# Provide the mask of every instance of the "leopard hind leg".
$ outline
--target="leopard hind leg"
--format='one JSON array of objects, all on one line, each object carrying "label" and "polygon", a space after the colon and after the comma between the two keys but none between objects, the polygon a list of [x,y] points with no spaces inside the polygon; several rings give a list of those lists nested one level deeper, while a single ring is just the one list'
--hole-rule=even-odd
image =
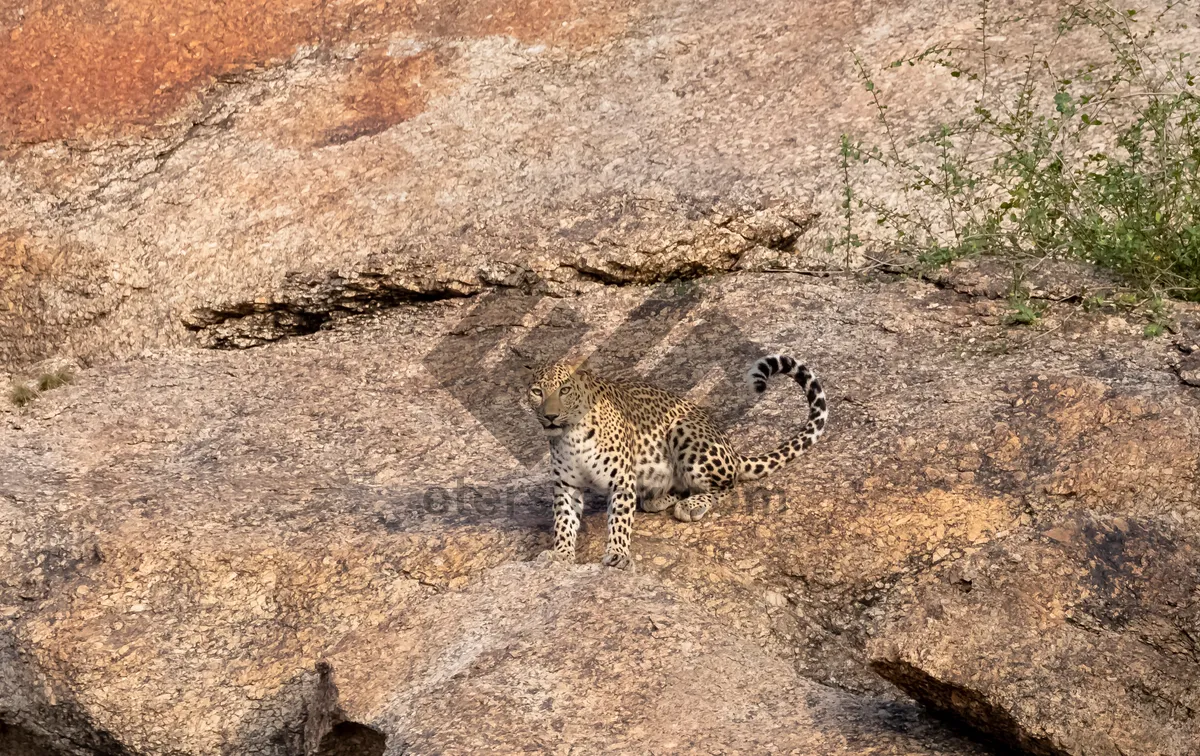
[{"label": "leopard hind leg", "polygon": [[676,479],[675,488],[686,495],[678,498],[674,503],[673,516],[683,522],[698,522],[717,506],[724,497],[723,493],[736,482],[736,456],[722,444],[698,440],[693,447],[679,450],[675,459]]},{"label": "leopard hind leg", "polygon": [[719,496],[714,493],[708,492],[704,493],[695,493],[677,500],[672,515],[681,522],[698,522],[719,503]]},{"label": "leopard hind leg", "polygon": [[651,499],[642,498],[641,502],[643,511],[650,513],[659,513],[675,506],[679,500],[679,497],[671,493],[666,493]]}]

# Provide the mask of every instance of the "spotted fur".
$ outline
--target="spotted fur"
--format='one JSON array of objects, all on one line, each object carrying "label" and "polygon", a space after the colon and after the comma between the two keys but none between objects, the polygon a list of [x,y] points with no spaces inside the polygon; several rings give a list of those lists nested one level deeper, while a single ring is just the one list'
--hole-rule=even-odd
[{"label": "spotted fur", "polygon": [[772,355],[759,360],[747,375],[752,387],[761,394],[771,376],[784,375],[794,378],[804,391],[809,405],[808,421],[798,435],[766,454],[744,457],[732,448],[725,436],[696,404],[645,384],[610,382],[582,367],[563,361],[536,372],[528,398],[549,439],[554,483],[554,544],[544,558],[573,560],[586,490],[608,495],[608,539],[602,564],[626,569],[630,562],[630,540],[635,506],[639,501],[646,512],[660,512],[672,506],[676,520],[697,522],[716,505],[721,494],[740,481],[760,479],[787,464],[821,437],[827,420],[827,403],[819,380],[805,367],[787,355]]}]

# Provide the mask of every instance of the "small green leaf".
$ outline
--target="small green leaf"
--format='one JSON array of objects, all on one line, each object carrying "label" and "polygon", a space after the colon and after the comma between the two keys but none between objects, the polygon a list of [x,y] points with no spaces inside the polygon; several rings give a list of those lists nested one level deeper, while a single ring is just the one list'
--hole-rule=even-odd
[{"label": "small green leaf", "polygon": [[1068,116],[1073,115],[1075,108],[1071,95],[1066,92],[1058,92],[1054,98],[1056,109],[1058,112]]}]

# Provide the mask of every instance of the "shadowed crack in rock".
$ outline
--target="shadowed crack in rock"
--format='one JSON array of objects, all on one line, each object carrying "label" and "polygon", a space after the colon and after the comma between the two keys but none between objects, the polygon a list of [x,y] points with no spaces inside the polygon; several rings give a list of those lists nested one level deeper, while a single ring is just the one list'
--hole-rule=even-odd
[{"label": "shadowed crack in rock", "polygon": [[731,272],[739,268],[745,255],[753,249],[787,251],[817,218],[806,206],[786,204],[777,207],[747,205],[735,211],[710,207],[705,214],[689,211],[687,220],[666,243],[639,238],[607,238],[576,259],[561,260],[547,271],[493,261],[476,271],[385,272],[371,269],[346,275],[331,273],[324,276],[288,274],[278,296],[192,310],[183,320],[185,327],[198,333],[202,347],[234,350],[257,346],[286,338],[314,333],[339,315],[369,313],[414,303],[473,296],[488,290],[513,289],[525,293],[562,294],[553,278],[564,274],[575,281],[615,286],[652,284]]},{"label": "shadowed crack in rock", "polygon": [[1186,385],[1200,388],[1200,353],[1195,353],[1186,357],[1174,366],[1175,371],[1179,377],[1180,381]]},{"label": "shadowed crack in rock", "polygon": [[1054,746],[1049,740],[1032,736],[1006,711],[990,702],[977,691],[957,686],[930,676],[920,669],[902,660],[875,660],[870,664],[875,671],[954,726],[964,728],[982,738],[984,742],[995,742],[1031,756],[1071,756],[1068,752]]},{"label": "shadowed crack in rock", "polygon": [[346,721],[334,726],[321,740],[316,756],[382,756],[386,750],[387,738],[378,730],[362,724]]},{"label": "shadowed crack in rock", "polygon": [[359,314],[375,312],[406,304],[469,296],[478,292],[479,288],[449,283],[434,284],[429,288],[404,284],[386,275],[365,272],[351,279],[331,276],[324,280],[310,279],[299,294],[285,297],[280,301],[248,302],[220,308],[198,308],[184,320],[187,327],[200,333],[201,343],[205,348],[236,349],[253,347],[290,337],[310,334],[319,330],[339,314]]},{"label": "shadowed crack in rock", "polygon": [[0,721],[0,753],[9,754],[13,756],[59,756],[64,753],[53,748],[38,734],[26,728],[10,725]]},{"label": "shadowed crack in rock", "polygon": [[304,728],[305,756],[382,756],[386,749],[387,737],[377,729],[347,719],[339,704],[339,692],[333,680],[333,668],[328,662],[320,662],[317,666],[318,680],[306,707],[306,720]]}]

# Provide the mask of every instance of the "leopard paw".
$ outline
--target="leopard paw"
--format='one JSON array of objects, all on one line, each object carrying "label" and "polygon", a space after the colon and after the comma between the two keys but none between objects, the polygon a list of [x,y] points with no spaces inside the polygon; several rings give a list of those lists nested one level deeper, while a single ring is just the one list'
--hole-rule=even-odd
[{"label": "leopard paw", "polygon": [[708,503],[698,503],[693,502],[689,503],[690,499],[681,499],[675,506],[673,514],[676,519],[683,522],[696,522],[700,520],[708,513],[709,509]]},{"label": "leopard paw", "polygon": [[656,513],[661,512],[669,508],[677,502],[674,496],[665,495],[652,499],[642,501],[642,507],[644,512],[651,513]]},{"label": "leopard paw", "polygon": [[612,567],[617,569],[626,570],[630,568],[632,563],[629,555],[623,554],[606,553],[601,560],[601,564],[607,567]]}]

